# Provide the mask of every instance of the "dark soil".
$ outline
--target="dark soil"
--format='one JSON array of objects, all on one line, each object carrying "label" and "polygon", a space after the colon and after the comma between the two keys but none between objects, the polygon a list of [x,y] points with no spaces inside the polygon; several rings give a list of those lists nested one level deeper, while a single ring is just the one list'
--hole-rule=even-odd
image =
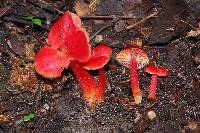
[{"label": "dark soil", "polygon": [[[128,14],[135,15],[137,21],[147,16],[156,10],[159,10],[159,16],[149,19],[130,30],[124,30],[122,26],[133,24],[132,20],[126,19],[120,24],[116,19],[104,19],[98,22],[93,19],[82,19],[85,27],[91,36],[104,26],[113,25],[100,33],[104,37],[101,42],[111,47],[113,51],[113,56],[106,66],[107,84],[106,95],[104,101],[92,109],[88,108],[82,98],[81,88],[70,69],[65,70],[62,77],[55,79],[46,79],[36,74],[33,64],[35,54],[40,48],[46,44],[47,35],[51,25],[61,16],[59,10],[64,12],[68,10],[75,12],[74,5],[74,1],[68,0],[57,1],[49,0],[0,0],[0,55],[1,59],[0,66],[0,133],[13,132],[36,132],[69,133],[73,132],[88,133],[134,133],[175,133],[179,132],[184,133],[189,132],[200,133],[200,97],[200,34],[192,37],[187,36],[187,32],[198,29],[198,22],[200,26],[200,15],[198,11],[200,6],[198,1],[169,0],[163,1],[154,0],[150,1],[142,0],[140,6],[136,6],[140,0],[135,0],[136,4],[130,0],[115,0],[113,6],[109,5],[113,0],[101,0],[96,9],[96,14],[101,15],[119,15],[123,16]],[[137,38],[143,42],[142,48],[147,52],[150,58],[150,64],[165,67],[169,70],[170,74],[168,77],[160,78],[158,82],[157,99],[153,101],[147,99],[151,75],[146,74],[143,70],[139,70],[140,86],[143,92],[143,99],[141,105],[135,105],[133,101],[129,79],[129,70],[119,65],[115,59],[116,54],[124,48],[131,46],[130,42]],[[33,16],[42,20],[42,26],[34,25],[31,21],[21,18],[25,16]],[[17,124],[22,117],[31,113],[35,113],[35,117],[29,121]],[[155,111],[156,117],[152,120],[148,119],[146,114],[150,111]],[[99,45],[92,39],[90,44],[93,46]],[[98,76],[96,71],[90,72],[94,77]],[[141,29],[147,29],[145,33]]]}]

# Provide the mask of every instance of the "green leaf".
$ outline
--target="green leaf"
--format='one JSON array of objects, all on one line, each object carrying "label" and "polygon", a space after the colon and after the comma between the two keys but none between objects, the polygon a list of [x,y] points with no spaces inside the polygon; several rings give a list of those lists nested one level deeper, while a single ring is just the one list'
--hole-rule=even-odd
[{"label": "green leaf", "polygon": [[40,19],[36,18],[34,19],[32,19],[32,23],[39,26],[42,26],[42,21]]},{"label": "green leaf", "polygon": [[31,118],[32,120],[35,116],[35,114],[31,113],[30,114],[23,116],[22,119],[24,122],[31,121]]},{"label": "green leaf", "polygon": [[22,116],[20,120],[16,121],[15,124],[17,126],[24,122],[27,122],[32,120],[35,116],[35,114],[31,113],[29,114],[28,114],[24,116]]},{"label": "green leaf", "polygon": [[32,24],[39,25],[37,26],[42,26],[42,20],[38,18],[35,18],[31,16],[26,16],[28,17],[22,17],[22,18],[27,20],[31,20]]}]

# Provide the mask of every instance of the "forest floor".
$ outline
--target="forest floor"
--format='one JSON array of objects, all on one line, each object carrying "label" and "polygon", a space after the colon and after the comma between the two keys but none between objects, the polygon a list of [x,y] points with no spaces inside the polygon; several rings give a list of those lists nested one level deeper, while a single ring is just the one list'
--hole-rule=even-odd
[{"label": "forest floor", "polygon": [[[13,132],[34,132],[71,133],[75,132],[86,133],[144,133],[175,133],[179,132],[184,133],[189,132],[200,133],[200,11],[199,13],[200,2],[196,1],[170,0],[150,0],[75,0],[1,0],[0,3],[0,102],[0,133]],[[69,10],[79,15],[82,20],[83,24],[92,39],[90,43],[92,47],[104,44],[112,48],[113,52],[111,59],[105,67],[107,80],[107,87],[104,101],[92,109],[88,108],[82,98],[82,91],[72,71],[69,69],[64,70],[61,77],[56,79],[45,79],[36,73],[33,64],[35,56],[39,49],[47,43],[47,36],[51,26],[64,12]],[[141,104],[135,106],[132,95],[129,77],[129,70],[118,63],[115,58],[117,53],[122,49],[134,46],[141,47],[146,51],[150,59],[150,64],[167,68],[170,73],[168,77],[159,78],[157,89],[157,99],[153,101],[147,99],[151,75],[144,73],[143,69],[139,70],[139,76],[140,84],[143,94],[143,99]],[[96,78],[98,75],[96,71],[89,72]],[[148,114],[153,112],[155,115],[151,120]],[[129,29],[126,28],[130,25],[134,26]]]}]

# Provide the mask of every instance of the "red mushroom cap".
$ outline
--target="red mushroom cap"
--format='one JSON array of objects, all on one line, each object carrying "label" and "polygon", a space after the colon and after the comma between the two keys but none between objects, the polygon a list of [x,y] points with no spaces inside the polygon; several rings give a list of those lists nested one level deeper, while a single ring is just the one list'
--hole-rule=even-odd
[{"label": "red mushroom cap", "polygon": [[68,56],[69,60],[75,60],[81,62],[86,62],[90,59],[91,53],[90,45],[87,39],[87,37],[85,33],[81,31],[78,31],[73,34],[74,35],[68,36],[70,37],[65,39],[67,39],[65,43],[62,45],[61,50],[62,48],[64,52],[65,51],[66,56]]},{"label": "red mushroom cap", "polygon": [[47,78],[55,78],[60,76],[61,74],[61,73],[65,67],[68,67],[69,61],[62,52],[55,50],[55,49],[48,46],[44,46],[44,47],[40,49],[40,50],[36,55],[34,65],[35,63],[35,68],[37,72],[38,73],[43,76]]},{"label": "red mushroom cap", "polygon": [[88,70],[95,70],[101,68],[109,61],[110,57],[112,54],[112,49],[110,47],[103,45],[99,45],[101,46],[98,46],[93,49],[91,57],[89,61],[83,64],[83,67]]},{"label": "red mushroom cap", "polygon": [[117,54],[116,59],[120,64],[128,68],[129,68],[130,63],[132,58],[135,58],[137,61],[137,68],[140,69],[146,66],[149,62],[149,58],[145,51],[143,49],[135,47],[136,48],[127,48],[121,51]]},{"label": "red mushroom cap", "polygon": [[154,74],[160,76],[164,76],[162,77],[167,76],[169,75],[169,71],[165,68],[160,67],[148,66],[145,70],[145,72],[149,73],[153,75]]},{"label": "red mushroom cap", "polygon": [[35,68],[38,73],[47,78],[54,78],[60,76],[63,69],[68,67],[70,60],[74,60],[84,63],[82,62],[86,62],[90,59],[91,53],[91,51],[89,43],[89,38],[87,33],[85,29],[81,26],[81,22],[80,18],[76,15],[68,11],[65,14],[59,18],[51,28],[49,33],[48,36],[48,46],[43,47],[37,54],[36,56],[35,63]]},{"label": "red mushroom cap", "polygon": [[89,41],[89,37],[85,29],[82,27],[80,17],[75,14],[72,13],[68,11],[66,13],[57,20],[51,28],[49,33],[48,36],[48,44],[52,47],[58,49],[56,48],[63,49],[61,50],[67,54],[65,55],[69,57],[69,60],[77,60],[81,62],[86,62],[89,60],[91,53],[91,51]]}]

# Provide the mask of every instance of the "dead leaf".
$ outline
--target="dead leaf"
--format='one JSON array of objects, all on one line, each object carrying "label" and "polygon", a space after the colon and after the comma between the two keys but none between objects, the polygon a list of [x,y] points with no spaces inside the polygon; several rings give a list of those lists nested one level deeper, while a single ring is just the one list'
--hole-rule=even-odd
[{"label": "dead leaf", "polygon": [[122,9],[121,3],[120,1],[112,0],[107,0],[103,1],[100,3],[96,9],[96,14],[99,15],[105,15],[103,16],[108,15],[122,15],[122,11],[121,13]]},{"label": "dead leaf", "polygon": [[9,122],[9,118],[10,119],[8,115],[0,114],[0,123],[4,123]]},{"label": "dead leaf", "polygon": [[191,31],[187,33],[187,37],[195,37],[200,35],[200,23],[199,21],[198,26],[195,30],[191,30]]},{"label": "dead leaf", "polygon": [[34,41],[29,44],[27,42],[24,46],[24,52],[26,60],[28,60],[30,62],[34,61],[35,57],[35,55],[34,48],[36,43],[37,43],[35,39]]},{"label": "dead leaf", "polygon": [[74,8],[75,10],[79,17],[80,16],[86,16],[90,14],[90,12],[88,4],[83,1],[84,0],[80,0],[76,2],[75,3]]},{"label": "dead leaf", "polygon": [[22,57],[24,53],[23,54],[24,49],[24,46],[22,42],[22,37],[18,35],[17,34],[16,32],[12,32],[11,35],[10,41],[9,39],[7,42],[7,44],[12,51],[13,52],[17,55],[21,57]]},{"label": "dead leaf", "polygon": [[193,121],[188,124],[188,128],[191,130],[195,130],[198,126],[198,125],[196,121]]},{"label": "dead leaf", "polygon": [[18,66],[11,66],[14,68],[12,68],[10,77],[8,81],[11,85],[17,86],[21,87],[19,88],[23,90],[28,90],[34,92],[35,92],[38,86],[37,81],[36,75],[33,64],[26,64],[26,66],[24,67],[19,67],[19,63]]},{"label": "dead leaf", "polygon": [[162,13],[156,18],[149,20],[151,22],[152,26],[152,34],[150,35],[150,39],[148,43],[151,44],[161,43],[163,44],[167,42],[173,37],[179,35],[179,36],[184,35],[188,28],[192,28],[190,27],[188,27],[188,25],[180,21],[180,19],[186,20],[180,16],[185,16],[184,14],[184,10],[188,9],[187,8],[186,4],[183,1],[179,0],[176,1],[172,0],[168,0],[170,1],[166,1],[166,7],[167,7],[163,13]]}]

